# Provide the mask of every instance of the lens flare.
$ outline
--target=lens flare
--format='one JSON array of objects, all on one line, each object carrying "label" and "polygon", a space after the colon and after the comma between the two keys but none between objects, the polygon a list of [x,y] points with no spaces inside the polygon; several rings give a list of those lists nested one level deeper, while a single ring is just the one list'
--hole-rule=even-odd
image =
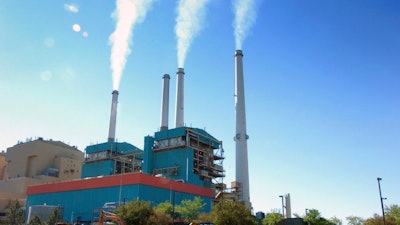
[{"label": "lens flare", "polygon": [[78,24],[73,24],[72,29],[74,32],[80,32],[81,28],[82,27]]}]

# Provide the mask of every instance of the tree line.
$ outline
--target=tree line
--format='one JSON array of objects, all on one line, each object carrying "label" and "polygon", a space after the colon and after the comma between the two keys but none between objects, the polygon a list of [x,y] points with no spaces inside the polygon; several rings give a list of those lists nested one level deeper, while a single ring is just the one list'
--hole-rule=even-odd
[{"label": "tree line", "polygon": [[202,212],[205,205],[200,197],[196,197],[192,200],[183,200],[179,205],[174,206],[168,201],[159,204],[153,208],[151,207],[149,202],[139,201],[133,201],[125,205],[118,207],[115,213],[121,217],[127,224],[148,225],[169,225],[175,222],[189,223],[196,224],[203,222],[213,223],[216,225],[257,225],[257,222],[254,216],[252,216],[250,210],[246,208],[244,204],[238,202],[223,200],[214,205],[210,213],[209,214]]},{"label": "tree line", "polygon": [[[206,205],[200,197],[196,197],[192,200],[182,200],[181,203],[176,206],[167,201],[159,204],[152,208],[150,202],[136,200],[120,206],[113,212],[123,219],[127,225],[131,224],[140,225],[169,225],[175,222],[180,222],[184,224],[204,222],[214,223],[216,225],[258,225],[258,224],[254,216],[252,216],[250,210],[247,209],[244,204],[238,202],[223,200],[214,205],[210,213],[204,213],[203,210]],[[24,214],[17,200],[15,201],[10,208],[4,221],[0,221],[1,225],[24,225]],[[55,209],[47,221],[43,222],[37,215],[33,217],[28,221],[28,225],[52,225],[63,221],[58,221],[58,213]]]},{"label": "tree line", "polygon": [[[1,221],[0,220],[0,225],[23,225],[25,220],[24,215],[24,213],[17,199],[13,201],[9,210],[6,215],[5,219]],[[59,219],[58,213],[59,215],[59,213],[57,209],[55,209],[51,214],[47,220],[47,221],[42,222],[38,215],[33,216],[31,220],[26,224],[28,225],[53,225],[57,223]]]},{"label": "tree line", "polygon": [[[294,214],[295,217],[303,219],[304,222],[309,225],[342,225],[343,221],[337,217],[333,217],[328,219],[324,218],[318,210],[314,209],[309,209],[303,217],[297,214]],[[384,221],[382,215],[375,214],[371,217],[366,219],[356,216],[350,216],[346,217],[347,225],[384,225]],[[386,225],[400,225],[400,206],[395,204],[389,206],[385,206],[385,219]],[[282,214],[277,211],[279,210],[274,210],[269,213],[267,213],[266,218],[263,219],[262,224],[265,225],[277,225],[282,224],[283,219]]]},{"label": "tree line", "polygon": [[[167,201],[159,204],[154,207],[151,206],[150,202],[136,200],[120,206],[113,212],[122,218],[126,224],[145,225],[169,225],[175,222],[190,223],[211,222],[217,225],[256,225],[260,224],[243,203],[223,199],[214,205],[210,213],[204,213],[203,211],[205,204],[200,197],[196,197],[192,200],[183,200],[176,206]],[[294,214],[296,218],[300,218],[308,225],[342,225],[343,221],[336,217],[325,219],[317,209],[309,209],[304,216]],[[18,201],[14,201],[11,206],[4,220],[0,221],[0,225],[24,225],[24,215]],[[383,217],[375,213],[372,217],[366,219],[356,216],[350,216],[346,217],[347,224],[352,225],[384,225]],[[395,204],[385,207],[385,219],[386,225],[400,225],[400,206]],[[271,210],[261,222],[262,225],[282,225],[284,220],[279,210]],[[53,225],[59,222],[58,211],[55,209],[46,222],[41,221],[37,215],[33,217],[28,221],[27,225]]]}]

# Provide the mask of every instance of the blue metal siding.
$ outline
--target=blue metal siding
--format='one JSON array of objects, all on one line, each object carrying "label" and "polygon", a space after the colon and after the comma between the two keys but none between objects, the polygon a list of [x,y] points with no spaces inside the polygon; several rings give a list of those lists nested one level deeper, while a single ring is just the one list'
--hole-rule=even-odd
[{"label": "blue metal siding", "polygon": [[110,150],[114,152],[117,152],[121,154],[130,154],[138,152],[142,152],[143,151],[133,145],[125,142],[106,142],[104,143],[103,143],[87,146],[85,150],[86,154],[105,151]]},{"label": "blue metal siding", "polygon": [[171,130],[160,131],[155,133],[154,137],[156,140],[160,140],[170,138],[184,136],[186,136],[186,128],[184,127],[178,127],[180,128],[169,129]]},{"label": "blue metal siding", "polygon": [[[173,204],[172,196],[175,196],[175,204],[179,205],[182,200],[193,200],[196,195],[178,192],[173,193],[171,190],[136,184],[136,185],[117,186],[104,188],[91,189],[63,192],[29,195],[27,199],[27,207],[34,205],[41,205],[45,204],[50,205],[58,205],[64,208],[63,222],[74,222],[79,215],[81,221],[90,221],[98,215],[92,211],[102,207],[107,202],[127,202],[137,200],[149,201],[153,207],[163,202],[168,201]],[[211,208],[211,199],[206,197],[200,197],[206,205],[203,210],[205,212],[210,212]]]},{"label": "blue metal siding", "polygon": [[145,150],[143,156],[143,160],[142,169],[143,173],[148,174],[152,174],[153,166],[153,158],[154,154],[152,150],[152,149],[154,142],[154,138],[150,136],[146,136],[144,139],[144,148]]},{"label": "blue metal siding", "polygon": [[98,161],[91,163],[86,162],[86,163],[82,165],[81,179],[82,178],[92,177],[103,176],[108,176],[114,174],[113,171],[115,166],[115,162],[111,160],[106,160],[102,161]]}]

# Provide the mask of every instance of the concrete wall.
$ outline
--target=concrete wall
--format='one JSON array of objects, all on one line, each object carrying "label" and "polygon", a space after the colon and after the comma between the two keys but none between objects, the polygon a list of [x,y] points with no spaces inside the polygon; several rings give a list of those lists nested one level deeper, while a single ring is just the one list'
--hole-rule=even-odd
[{"label": "concrete wall", "polygon": [[0,187],[1,193],[5,192],[12,193],[16,193],[21,194],[25,196],[27,186],[28,187],[29,186],[41,184],[47,184],[61,181],[59,178],[46,176],[40,176],[36,178],[28,178],[24,177],[6,180],[1,181],[0,183]]},{"label": "concrete wall", "polygon": [[[68,180],[79,179],[81,175],[81,169],[84,158],[84,153],[73,147],[57,141],[39,139],[37,140],[18,144],[12,147],[8,148],[6,154],[0,154],[0,186],[0,212],[4,212],[8,208],[11,201],[18,200],[25,206],[26,198],[26,191],[28,186],[42,184],[46,184]],[[53,173],[45,175],[46,171],[53,171]]]},{"label": "concrete wall", "polygon": [[26,196],[22,194],[17,193],[1,192],[0,193],[0,211],[4,212],[3,211],[11,206],[12,201],[19,200],[20,204],[24,206],[25,206],[26,200]]},{"label": "concrete wall", "polygon": [[0,179],[1,181],[4,177],[6,163],[5,159],[5,155],[4,153],[0,153]]},{"label": "concrete wall", "polygon": [[80,178],[81,174],[82,163],[82,159],[67,158],[67,157],[60,156],[56,156],[54,162],[54,166],[59,169],[59,179],[62,180],[70,180]]},{"label": "concrete wall", "polygon": [[[4,212],[8,207],[10,202],[15,200],[19,200],[24,203],[26,200],[26,191],[28,186],[53,183],[61,180],[54,177],[42,176],[37,178],[29,178],[23,177],[6,180],[0,181],[0,212]],[[26,206],[22,203],[22,207]]]},{"label": "concrete wall", "polygon": [[[73,162],[61,164],[67,166],[67,168],[56,168],[60,171],[70,170],[70,167],[80,168],[82,164],[84,155],[81,151],[65,144],[61,142],[51,141],[46,141],[39,139],[37,140],[16,145],[7,149],[6,160],[8,163],[5,169],[5,178],[9,179],[21,177],[33,177],[37,175],[41,175],[48,168],[55,168],[57,163],[57,158],[64,158],[73,160]],[[69,175],[66,177],[73,179],[79,178],[81,173],[74,172],[73,176]],[[61,165],[59,161],[58,165]]]}]

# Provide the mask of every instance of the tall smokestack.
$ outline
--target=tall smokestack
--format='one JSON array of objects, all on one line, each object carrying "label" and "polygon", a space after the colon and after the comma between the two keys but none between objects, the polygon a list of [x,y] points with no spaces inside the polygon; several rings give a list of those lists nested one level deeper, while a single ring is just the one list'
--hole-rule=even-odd
[{"label": "tall smokestack", "polygon": [[291,218],[291,206],[290,193],[289,193],[285,195],[285,205],[286,215],[285,213],[286,218]]},{"label": "tall smokestack", "polygon": [[241,190],[240,201],[244,202],[247,208],[251,209],[250,197],[249,190],[249,180],[248,165],[247,142],[248,136],[246,132],[246,121],[245,108],[244,85],[243,65],[242,61],[243,55],[241,50],[235,50],[235,99],[236,121],[236,134],[234,138],[236,145],[236,181],[241,184]]},{"label": "tall smokestack", "polygon": [[178,68],[177,75],[176,95],[176,100],[175,119],[175,126],[176,128],[185,126],[184,125],[184,73],[185,75],[184,70],[183,68]]},{"label": "tall smokestack", "polygon": [[168,126],[169,108],[169,86],[170,76],[167,74],[166,73],[163,77],[162,96],[161,114],[160,129],[161,131],[166,130],[168,130]]},{"label": "tall smokestack", "polygon": [[117,111],[118,97],[119,93],[116,89],[112,93],[112,98],[111,113],[110,118],[109,133],[108,142],[115,142],[116,121]]}]

